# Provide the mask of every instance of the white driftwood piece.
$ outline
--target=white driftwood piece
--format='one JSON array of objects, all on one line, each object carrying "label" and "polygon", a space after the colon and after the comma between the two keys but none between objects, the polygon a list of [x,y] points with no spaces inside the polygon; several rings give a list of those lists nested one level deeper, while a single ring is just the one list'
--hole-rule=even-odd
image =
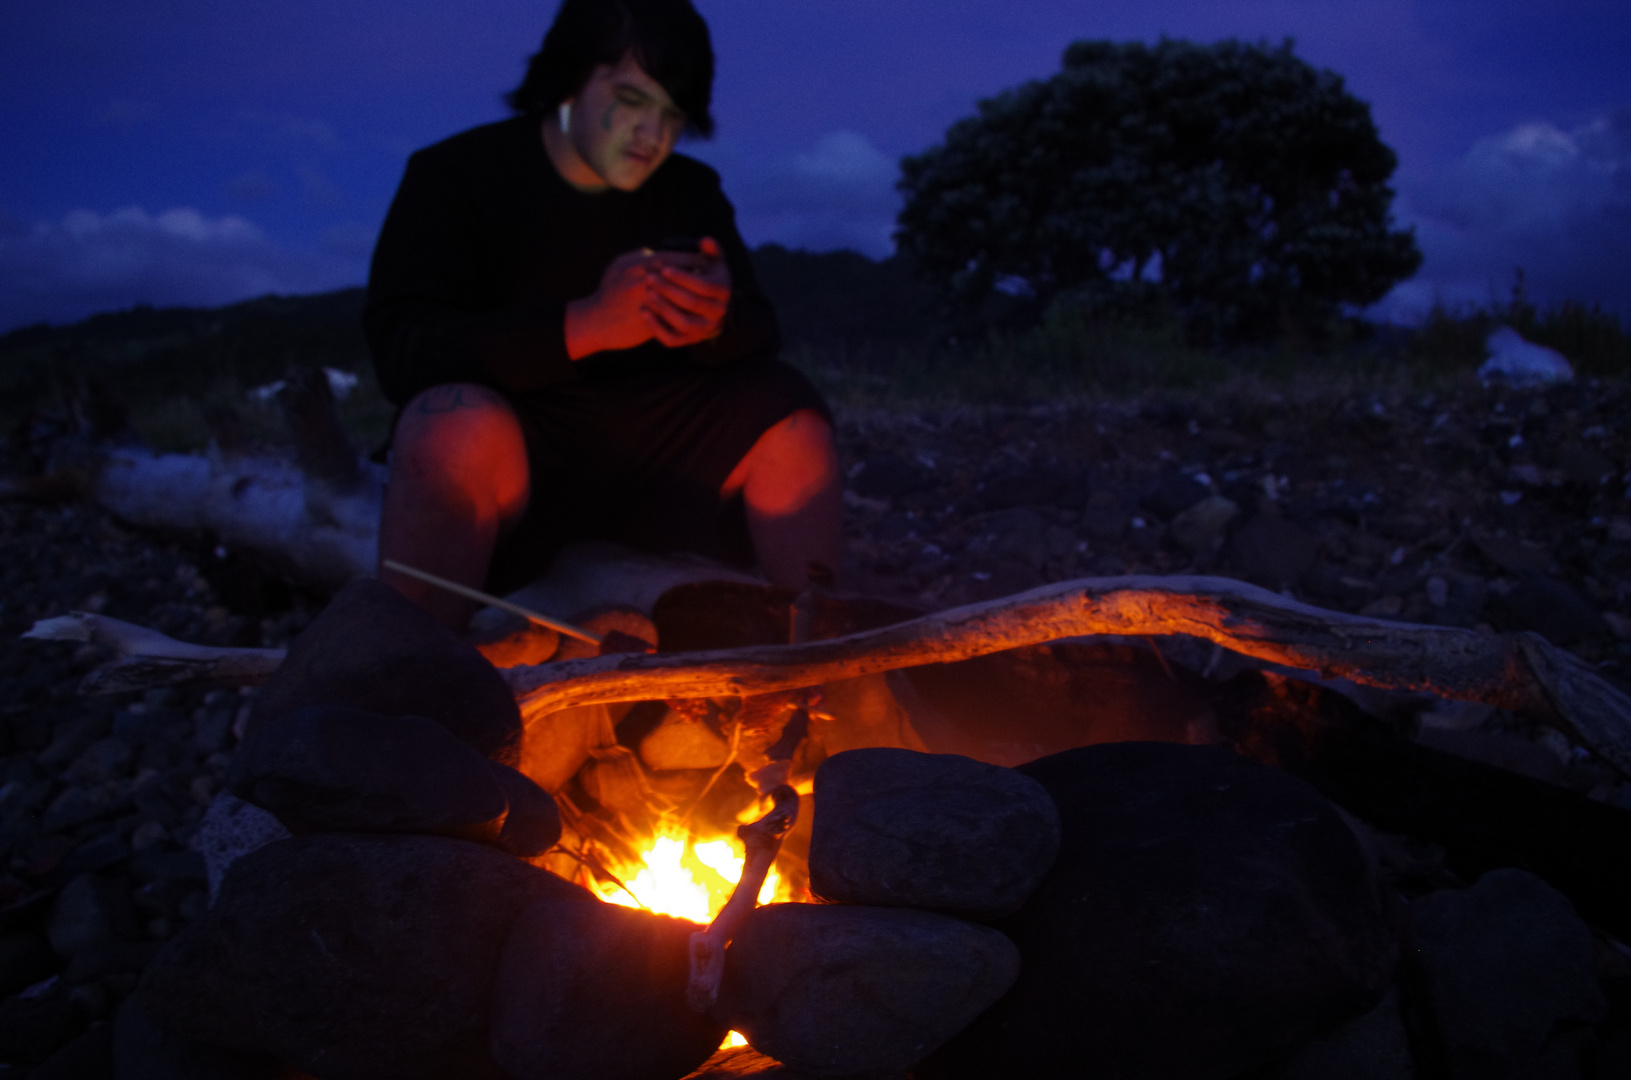
[{"label": "white driftwood piece", "polygon": [[[119,448],[107,452],[91,489],[93,500],[120,518],[137,526],[174,531],[211,531],[227,547],[250,552],[289,579],[328,592],[376,572],[379,522],[386,472],[380,465],[361,464],[360,481],[349,492],[311,478],[291,459],[265,456],[236,458],[156,453],[140,448]],[[506,597],[509,601],[562,619],[606,604],[631,607],[648,615],[662,593],[679,584],[721,580],[763,584],[764,578],[685,554],[655,555],[610,543],[585,541],[567,545],[543,577]]]},{"label": "white driftwood piece", "polygon": [[[365,484],[356,492],[337,492],[324,483],[310,481],[292,460],[270,457],[225,459],[218,455],[157,454],[144,449],[122,448],[108,452],[91,492],[95,501],[121,519],[139,526],[176,531],[212,531],[225,545],[253,552],[292,579],[330,591],[375,573],[385,471],[380,465],[364,465]],[[648,614],[661,594],[679,584],[724,580],[763,585],[764,578],[685,554],[655,555],[606,542],[582,541],[567,545],[542,578],[505,597],[516,604],[564,617],[598,605],[629,606]]]},{"label": "white driftwood piece", "polygon": [[214,647],[185,643],[146,627],[92,613],[72,612],[67,615],[37,621],[22,637],[39,640],[74,641],[99,645],[113,650],[117,658],[91,672],[80,686],[81,694],[112,693],[196,681],[235,685],[257,685],[264,682],[286,657],[286,650],[237,647]]},{"label": "white driftwood piece", "polygon": [[964,659],[1022,646],[1088,635],[1154,636],[1185,633],[1260,660],[1368,685],[1481,702],[1531,715],[1569,731],[1621,771],[1631,777],[1631,700],[1577,658],[1534,634],[1491,635],[1451,628],[1401,623],[1323,610],[1226,577],[1128,577],[1077,579],[859,634],[814,643],[666,655],[628,654],[512,668],[504,672],[529,724],[561,709],[596,703],[669,698],[743,696],[795,689],[877,672]]},{"label": "white driftwood piece", "polygon": [[320,481],[310,481],[292,460],[269,457],[224,458],[220,455],[158,454],[141,448],[120,448],[108,451],[91,490],[93,500],[123,520],[139,526],[167,530],[212,532],[225,547],[250,551],[288,578],[328,592],[374,572],[377,556],[377,537],[385,470],[375,465],[363,465],[361,482],[353,491],[339,491]]}]

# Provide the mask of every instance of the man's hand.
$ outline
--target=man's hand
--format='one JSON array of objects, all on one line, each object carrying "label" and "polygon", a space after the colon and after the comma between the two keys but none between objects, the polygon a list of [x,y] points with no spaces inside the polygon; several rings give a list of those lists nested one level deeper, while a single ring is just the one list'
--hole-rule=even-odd
[{"label": "man's hand", "polygon": [[659,269],[652,282],[645,308],[655,322],[654,337],[667,347],[680,347],[710,340],[721,332],[731,296],[731,278],[719,244],[711,236],[700,240],[698,253],[658,253]]},{"label": "man's hand", "polygon": [[656,258],[648,252],[634,251],[617,257],[607,266],[596,293],[568,303],[565,321],[565,336],[568,355],[573,360],[601,351],[633,348],[655,337],[653,321],[645,307],[657,269]]},{"label": "man's hand", "polygon": [[720,332],[730,298],[730,275],[719,244],[712,237],[702,239],[697,253],[637,251],[621,255],[609,265],[595,294],[567,304],[565,334],[568,355],[573,361],[599,351],[629,349],[654,339],[673,348],[709,340]]}]

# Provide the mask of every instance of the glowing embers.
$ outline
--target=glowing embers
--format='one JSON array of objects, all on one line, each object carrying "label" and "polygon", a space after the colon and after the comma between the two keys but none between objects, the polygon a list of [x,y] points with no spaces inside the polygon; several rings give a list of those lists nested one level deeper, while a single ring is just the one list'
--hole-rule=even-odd
[{"label": "glowing embers", "polygon": [[[740,878],[744,864],[739,841],[722,838],[698,843],[688,840],[680,830],[661,826],[650,847],[643,851],[639,865],[607,867],[621,880],[623,886],[594,877],[592,887],[601,899],[626,906],[646,908],[654,912],[706,924],[723,907]],[[794,899],[775,868],[770,871],[757,899],[759,903]]]}]

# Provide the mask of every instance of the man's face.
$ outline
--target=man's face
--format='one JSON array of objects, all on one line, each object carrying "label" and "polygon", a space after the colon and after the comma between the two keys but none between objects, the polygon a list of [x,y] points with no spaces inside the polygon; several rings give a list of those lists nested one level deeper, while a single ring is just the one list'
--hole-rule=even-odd
[{"label": "man's face", "polygon": [[631,192],[641,186],[669,155],[685,125],[685,116],[661,85],[644,72],[630,55],[617,64],[596,67],[572,103],[569,139],[580,157],[608,186]]}]

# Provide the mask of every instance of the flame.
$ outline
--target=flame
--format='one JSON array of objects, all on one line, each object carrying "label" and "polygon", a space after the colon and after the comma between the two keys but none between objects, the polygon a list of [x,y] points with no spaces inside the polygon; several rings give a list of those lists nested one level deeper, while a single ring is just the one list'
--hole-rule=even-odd
[{"label": "flame", "polygon": [[[710,923],[727,901],[746,864],[738,841],[722,838],[699,843],[676,828],[662,826],[650,847],[643,851],[639,865],[611,867],[627,888],[596,879],[593,883],[594,891],[605,901],[631,907],[643,907],[654,912],[703,924]],[[763,905],[779,898],[791,899],[779,873],[772,867],[756,900]]]}]

